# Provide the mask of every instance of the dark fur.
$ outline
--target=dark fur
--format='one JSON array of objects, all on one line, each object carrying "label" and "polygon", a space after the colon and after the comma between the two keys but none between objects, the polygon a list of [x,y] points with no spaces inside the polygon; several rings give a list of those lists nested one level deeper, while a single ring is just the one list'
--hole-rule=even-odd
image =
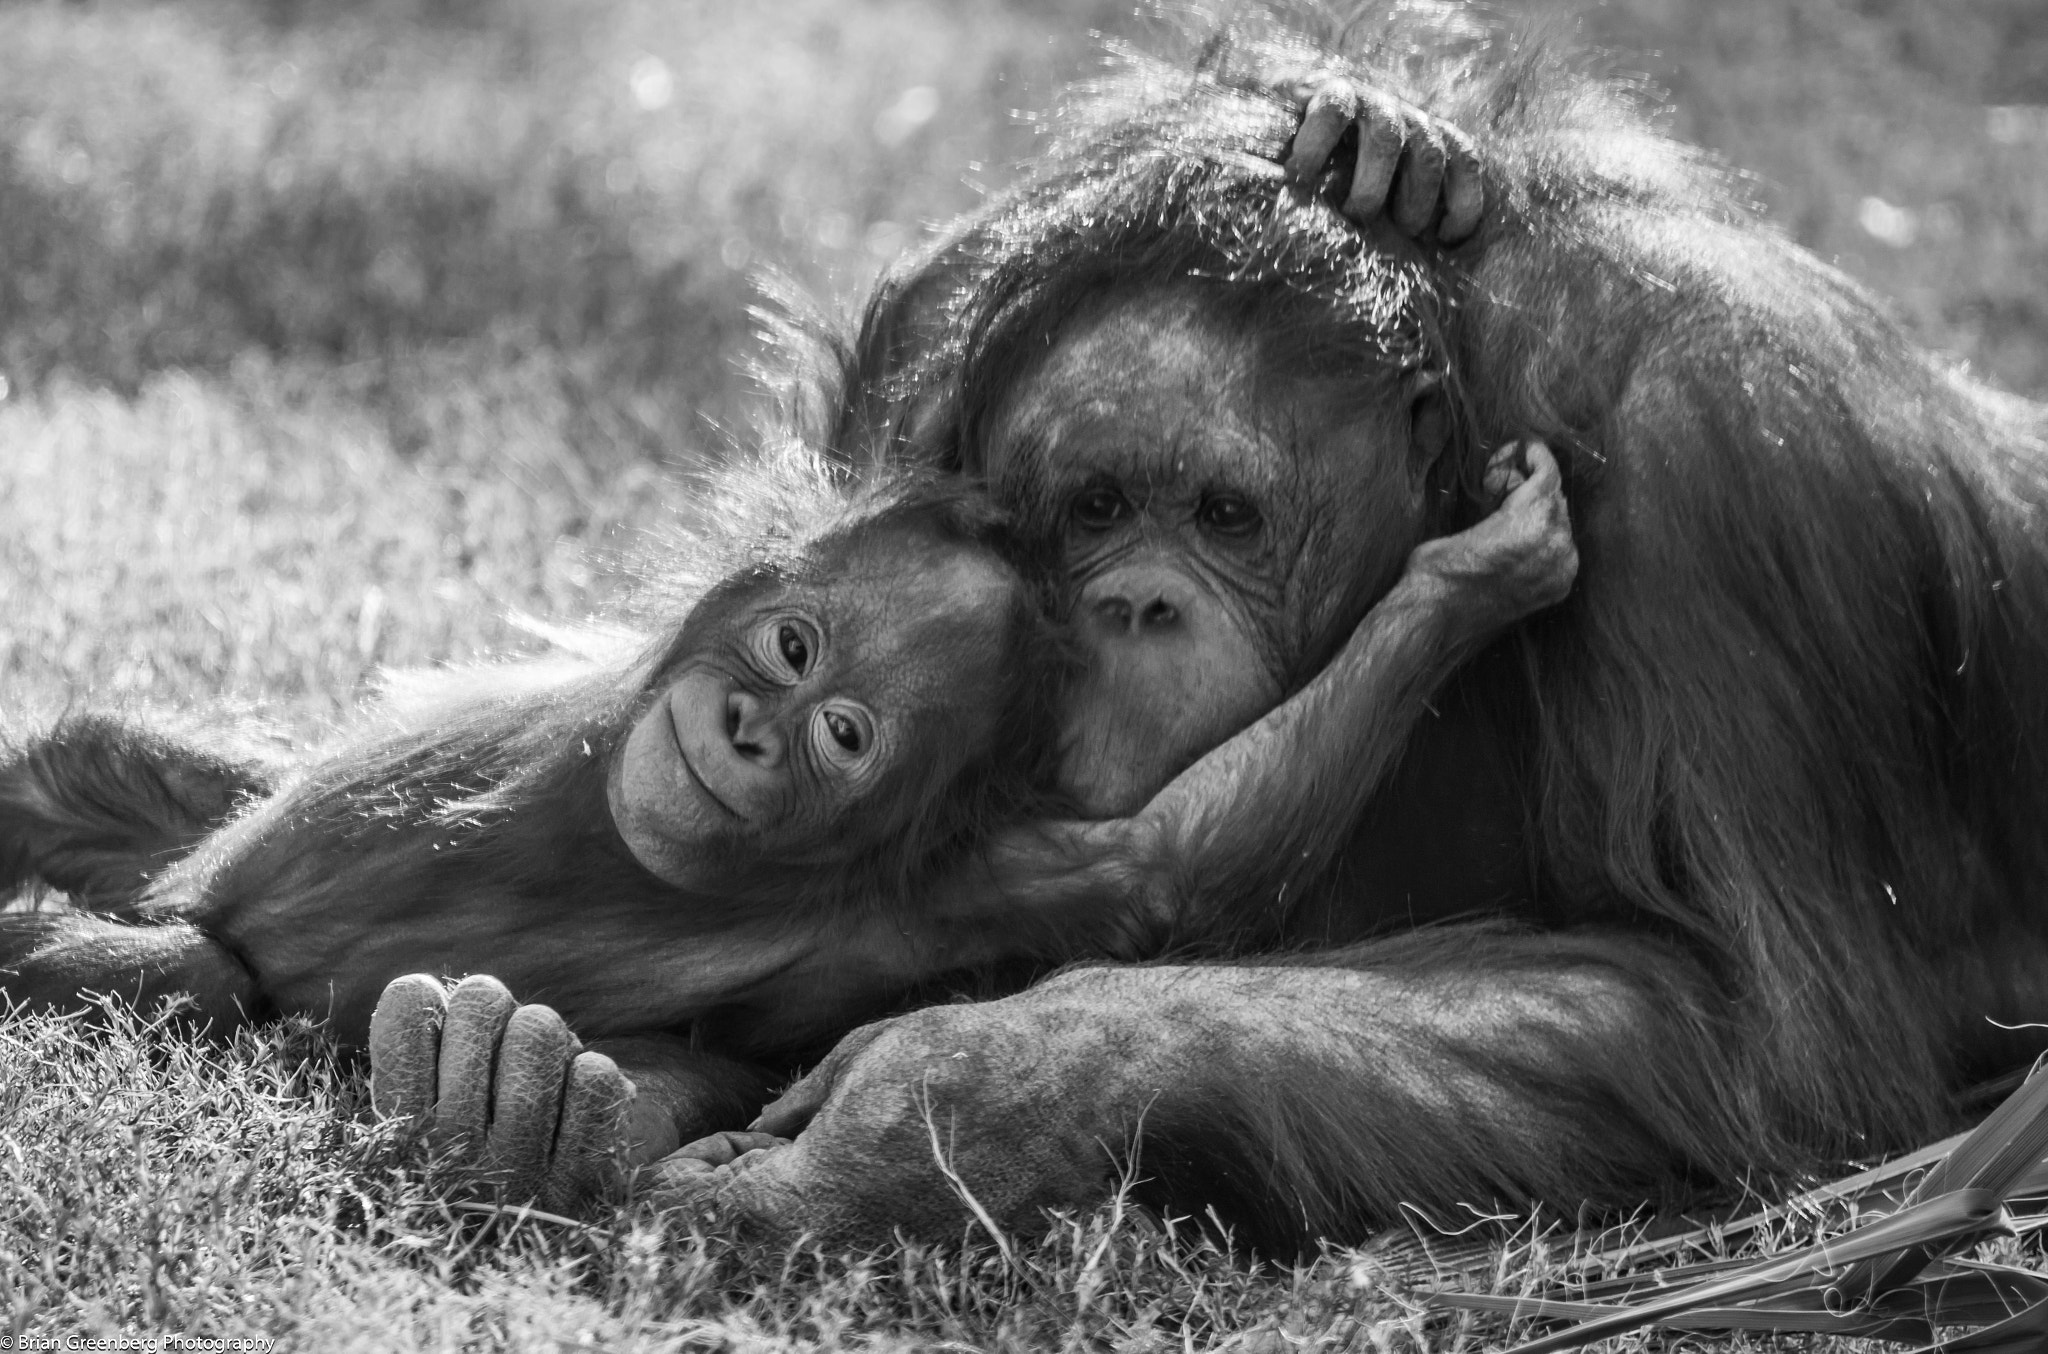
[{"label": "dark fur", "polygon": [[727,525],[728,575],[689,605],[690,619],[632,659],[528,684],[486,670],[412,722],[314,761],[281,785],[144,728],[106,719],[74,719],[0,763],[0,888],[38,882],[66,890],[74,907],[119,913],[122,923],[61,912],[0,913],[0,985],[12,999],[63,1008],[91,989],[147,999],[186,987],[216,1027],[285,1010],[331,1017],[344,1040],[359,1041],[385,982],[410,971],[488,972],[506,979],[523,1000],[550,1001],[586,1038],[680,1030],[753,1056],[787,1056],[871,1013],[871,1008],[792,1015],[777,1035],[755,1037],[742,1011],[666,1011],[660,988],[620,981],[617,966],[662,944],[839,923],[880,910],[914,928],[916,899],[996,824],[1038,811],[1050,753],[1050,712],[1060,682],[1059,650],[1033,598],[1017,597],[1003,688],[974,694],[1003,713],[993,745],[944,784],[919,763],[892,769],[869,798],[904,829],[885,842],[849,843],[831,868],[748,861],[730,892],[689,895],[649,873],[618,838],[606,801],[606,771],[649,687],[732,598],[812,567],[858,533],[894,531],[913,518],[942,540],[998,550],[1005,526],[975,495],[913,479],[850,497],[758,470],[733,484],[776,523],[735,543],[745,519]]},{"label": "dark fur", "polygon": [[[1296,913],[1295,944],[1313,949],[1426,921],[1499,915],[1279,960],[1374,969],[1433,984],[1492,974],[1556,996],[1556,1016],[1492,1039],[1410,1032],[1403,1046],[1439,1079],[1471,1074],[1502,1097],[1461,1117],[1403,1104],[1369,1107],[1310,1057],[1249,1084],[1183,1141],[1153,1120],[1153,1161],[1182,1203],[1222,1187],[1281,1236],[1348,1231],[1410,1203],[1490,1198],[1624,1204],[1759,1170],[1793,1170],[1909,1144],[1944,1128],[1967,1081],[2030,1056],[2041,1042],[1988,1024],[2048,1019],[2048,427],[2041,408],[1984,389],[1910,345],[1865,291],[1756,221],[1713,164],[1651,131],[1631,92],[1533,41],[1438,12],[1325,24],[1314,40],[1252,16],[1197,33],[1180,63],[1133,57],[1061,115],[1059,141],[1023,181],[894,278],[879,296],[850,364],[889,396],[848,405],[845,463],[910,461],[973,473],[979,437],[1021,368],[1080,306],[1197,277],[1276,366],[1353,371],[1365,401],[1417,368],[1442,372],[1460,436],[1438,469],[1434,531],[1458,525],[1487,447],[1533,433],[1561,450],[1584,562],[1577,594],[1469,671],[1360,830],[1355,869]],[[1481,237],[1447,257],[1374,241],[1321,204],[1295,209],[1253,156],[1280,159],[1299,115],[1290,84],[1309,69],[1347,73],[1410,99],[1473,133],[1490,170],[1490,212]],[[1502,846],[1509,869],[1468,889],[1426,880],[1456,875],[1466,828]],[[1309,668],[1369,599],[1358,599],[1302,657]],[[1374,885],[1393,875],[1426,881],[1406,897]]]},{"label": "dark fur", "polygon": [[0,769],[0,894],[36,881],[66,893],[77,906],[103,912],[124,911],[142,894],[150,878],[194,847],[246,801],[266,794],[275,786],[275,766],[98,714],[64,718],[52,731],[17,750]]}]

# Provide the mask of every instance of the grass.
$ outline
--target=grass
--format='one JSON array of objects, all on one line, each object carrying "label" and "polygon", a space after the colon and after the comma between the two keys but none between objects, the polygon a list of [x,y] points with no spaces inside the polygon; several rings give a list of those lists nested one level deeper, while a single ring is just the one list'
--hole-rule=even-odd
[{"label": "grass", "polygon": [[1334,1269],[1262,1274],[1210,1244],[1112,1210],[1070,1222],[1008,1263],[986,1246],[961,1252],[906,1247],[873,1257],[744,1254],[712,1239],[665,1230],[661,1218],[623,1212],[584,1226],[451,1207],[438,1180],[365,1119],[367,1089],[359,1068],[335,1063],[316,1031],[300,1024],[272,1027],[215,1048],[118,1011],[103,1029],[43,1016],[0,1023],[0,1114],[13,1148],[0,1156],[0,1274],[12,1299],[13,1336],[127,1332],[274,1339],[300,1349],[406,1351],[464,1347],[654,1349],[834,1349],[848,1346],[1009,1348],[1206,1346],[1282,1313],[1350,1331],[1361,1285]]},{"label": "grass", "polygon": [[[752,269],[780,267],[827,296],[847,296],[927,222],[964,209],[1031,141],[1009,109],[1042,107],[1057,78],[1086,68],[1089,26],[1129,26],[1110,0],[787,0],[772,6],[665,0],[198,0],[158,4],[25,2],[0,8],[0,728],[32,727],[73,703],[193,707],[261,715],[288,738],[315,739],[349,716],[379,669],[519,648],[508,611],[574,618],[614,594],[617,557],[690,503],[686,471],[724,453],[750,408],[743,356]],[[1338,1251],[1299,1271],[1267,1269],[1114,1209],[1073,1221],[1016,1260],[909,1250],[862,1260],[743,1256],[628,1212],[583,1227],[479,1217],[448,1205],[438,1180],[366,1125],[360,1076],[304,1030],[275,1028],[218,1049],[159,1032],[28,1019],[0,1024],[0,1262],[13,1334],[272,1336],[295,1348],[572,1347],[1493,1349],[1506,1338],[1497,1318],[1424,1313],[1413,1275],[1387,1256]],[[1971,0],[1937,8],[1874,0],[1614,0],[1586,21],[1675,93],[1677,129],[1761,173],[1758,190],[1792,234],[1894,296],[1911,327],[2012,389],[2048,395],[2048,115],[2048,20],[2035,0]],[[1570,1266],[1571,1242],[1529,1230],[1489,1251],[1484,1286],[1507,1293],[1543,1290]]]},{"label": "grass", "polygon": [[[872,1256],[748,1253],[642,1212],[620,1211],[580,1224],[452,1203],[445,1179],[366,1119],[367,1087],[360,1066],[336,1060],[316,1029],[296,1022],[244,1033],[225,1046],[204,1044],[118,1009],[94,1026],[74,1018],[20,1017],[0,1024],[0,1267],[13,1339],[166,1335],[275,1340],[280,1348],[379,1351],[478,1349],[761,1350],[911,1349],[1340,1351],[1497,1349],[1506,1328],[1498,1318],[1429,1311],[1420,1295],[1448,1279],[1515,1296],[1586,1278],[1584,1243],[1531,1225],[1437,1273],[1412,1250],[1334,1251],[1301,1268],[1257,1267],[1197,1233],[1113,1206],[1062,1223],[1006,1261],[996,1249],[900,1247]],[[1810,1225],[1778,1225],[1752,1250],[1792,1250],[1813,1233]],[[1979,1256],[2040,1267],[2040,1253],[1993,1241]],[[1727,1349],[1774,1349],[1769,1338],[1733,1336]],[[1823,1341],[1804,1347],[1846,1354],[1871,1342]],[[1646,1348],[1640,1335],[1615,1348]]]}]

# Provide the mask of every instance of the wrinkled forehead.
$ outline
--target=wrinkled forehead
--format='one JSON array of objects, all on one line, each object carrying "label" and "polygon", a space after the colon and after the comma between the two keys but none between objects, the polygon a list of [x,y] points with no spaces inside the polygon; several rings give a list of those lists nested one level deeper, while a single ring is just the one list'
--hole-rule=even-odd
[{"label": "wrinkled forehead", "polygon": [[1315,347],[1313,337],[1271,327],[1300,317],[1260,321],[1251,310],[1196,283],[1184,282],[1113,296],[1074,314],[1055,328],[1038,356],[993,400],[963,457],[1032,538],[1061,529],[1070,494],[1107,481],[1129,495],[1157,494],[1160,508],[1191,504],[1214,492],[1239,494],[1255,502],[1282,538],[1324,528],[1340,537],[1373,527],[1385,501],[1407,494],[1408,404],[1382,371],[1346,362],[1305,362],[1300,350]]},{"label": "wrinkled forehead", "polygon": [[996,402],[981,445],[969,451],[1001,498],[1029,500],[1034,489],[1081,479],[1111,477],[1129,483],[1223,483],[1252,493],[1273,490],[1317,473],[1317,458],[1303,455],[1305,444],[1332,429],[1330,384],[1274,369],[1255,334],[1233,328],[1187,286],[1114,299],[1076,314],[1054,331],[1044,353]]},{"label": "wrinkled forehead", "polygon": [[1023,373],[997,407],[997,437],[1052,439],[1077,425],[1105,418],[1164,417],[1168,424],[1236,422],[1258,379],[1257,350],[1251,339],[1227,332],[1185,288],[1130,295],[1079,311],[1052,333],[1043,356]]}]

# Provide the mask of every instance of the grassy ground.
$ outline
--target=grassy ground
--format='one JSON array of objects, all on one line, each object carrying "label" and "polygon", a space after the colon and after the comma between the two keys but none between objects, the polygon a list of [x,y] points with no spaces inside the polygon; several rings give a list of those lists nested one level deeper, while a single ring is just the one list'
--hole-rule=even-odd
[{"label": "grassy ground", "polygon": [[[367,1120],[367,1089],[359,1068],[337,1064],[315,1029],[279,1025],[210,1047],[116,1011],[107,1029],[41,1016],[0,1022],[0,1270],[12,1339],[123,1336],[272,1341],[274,1348],[389,1353],[456,1349],[789,1350],[1229,1350],[1260,1354],[1499,1349],[1498,1320],[1425,1313],[1416,1282],[1438,1277],[1398,1257],[1337,1250],[1297,1269],[1257,1265],[1192,1231],[1113,1206],[1063,1223],[1007,1260],[990,1248],[898,1248],[873,1256],[745,1253],[646,1213],[621,1212],[582,1225],[453,1202],[443,1181]],[[1522,1295],[1563,1274],[1572,1246],[1525,1229],[1453,1286]],[[1742,1351],[1788,1347],[1852,1354],[1869,1341],[1783,1342],[1741,1336],[1713,1347]],[[1980,1249],[1983,1257],[2039,1265],[2042,1257],[2001,1241]],[[1632,1351],[1673,1345],[1631,1337],[1602,1347]],[[1804,1229],[1789,1229],[1770,1244],[1798,1242]]]},{"label": "grassy ground", "polygon": [[1008,1268],[991,1252],[955,1254],[906,1249],[864,1260],[742,1255],[644,1215],[621,1215],[584,1227],[465,1212],[444,1203],[435,1182],[365,1120],[363,1079],[332,1064],[312,1030],[279,1027],[214,1050],[128,1021],[101,1033],[46,1018],[0,1024],[0,1115],[16,1148],[0,1156],[0,1273],[12,1304],[12,1335],[184,1334],[208,1338],[270,1338],[291,1349],[396,1351],[477,1348],[735,1349],[1096,1346],[1207,1345],[1292,1303],[1326,1328],[1357,1286],[1334,1272],[1262,1277],[1210,1245],[1185,1244],[1109,1212],[1074,1223]]},{"label": "grassy ground", "polygon": [[[1010,117],[1088,61],[1087,28],[1127,22],[1109,0],[784,0],[773,6],[682,0],[194,0],[165,5],[27,3],[0,6],[0,727],[31,724],[74,702],[234,706],[314,737],[355,706],[379,665],[431,663],[518,646],[507,610],[574,617],[611,592],[610,559],[688,499],[687,469],[721,453],[749,406],[742,376],[750,270],[777,266],[836,296],[1030,146],[1030,127]],[[0,1026],[0,1256],[14,1332],[275,1335],[303,1348],[715,1344],[767,1349],[861,1343],[1200,1348],[1283,1315],[1311,1346],[1487,1348],[1487,1327],[1425,1320],[1370,1264],[1342,1254],[1307,1272],[1262,1274],[1130,1220],[1084,1219],[1019,1275],[916,1253],[860,1265],[753,1267],[629,1216],[587,1233],[533,1224],[493,1231],[453,1211],[362,1124],[355,1072],[303,1061],[309,1039],[281,1031],[222,1051],[31,1021]],[[2048,395],[2048,18],[2035,1],[1614,0],[1586,22],[1677,96],[1676,126],[1763,174],[1758,190],[1794,235],[1895,296],[1908,323],[2008,387]],[[1543,1270],[1517,1258],[1503,1283]]]}]

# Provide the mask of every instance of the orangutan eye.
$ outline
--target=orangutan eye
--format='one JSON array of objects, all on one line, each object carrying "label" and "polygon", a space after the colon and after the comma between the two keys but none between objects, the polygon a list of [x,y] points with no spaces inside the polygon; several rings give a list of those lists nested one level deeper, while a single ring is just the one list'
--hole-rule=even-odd
[{"label": "orangutan eye", "polygon": [[786,618],[775,623],[772,637],[775,654],[790,673],[800,678],[809,672],[816,654],[815,632],[801,620]]},{"label": "orangutan eye", "polygon": [[820,751],[829,763],[842,767],[850,767],[866,754],[872,744],[872,731],[865,713],[856,707],[836,705],[820,709],[814,721],[815,739]]},{"label": "orangutan eye", "polygon": [[1198,521],[1208,531],[1228,537],[1246,537],[1257,531],[1263,520],[1257,508],[1246,500],[1235,495],[1218,493],[1205,498],[1198,511]]},{"label": "orangutan eye", "polygon": [[850,753],[858,754],[862,747],[861,731],[853,720],[839,712],[827,711],[823,716],[828,733],[841,748]]},{"label": "orangutan eye", "polygon": [[1107,531],[1128,518],[1132,512],[1131,505],[1121,493],[1109,488],[1097,488],[1081,491],[1072,502],[1071,509],[1074,520],[1083,530],[1094,532]]}]

